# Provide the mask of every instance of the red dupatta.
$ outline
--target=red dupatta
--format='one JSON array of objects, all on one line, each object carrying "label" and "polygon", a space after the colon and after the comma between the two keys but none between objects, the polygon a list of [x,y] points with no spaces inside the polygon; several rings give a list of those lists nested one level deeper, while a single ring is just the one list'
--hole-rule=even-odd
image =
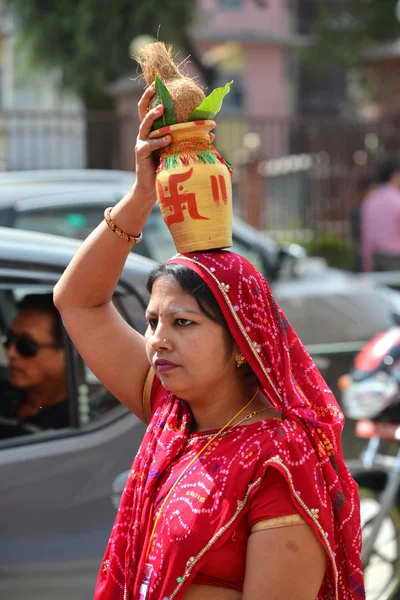
[{"label": "red dupatta", "polygon": [[[177,255],[168,262],[183,264],[197,273],[210,287],[222,310],[234,339],[256,374],[266,395],[281,410],[282,420],[272,419],[236,430],[221,440],[190,469],[173,492],[156,529],[148,559],[154,570],[147,600],[169,600],[183,598],[195,575],[207,559],[207,551],[223,544],[231,535],[239,519],[244,517],[248,501],[256,492],[267,469],[272,467],[280,470],[286,478],[301,515],[312,527],[325,548],[330,560],[318,600],[352,600],[365,598],[360,558],[361,532],[357,487],[344,463],[340,439],[343,426],[343,415],[335,399],[306,350],[274,299],[264,277],[243,257],[229,251],[213,251],[205,253]],[[97,582],[94,600],[139,600],[139,591],[144,572],[146,553],[154,517],[154,495],[169,466],[185,447],[189,438],[191,414],[188,404],[161,388],[159,399],[128,479]]]}]

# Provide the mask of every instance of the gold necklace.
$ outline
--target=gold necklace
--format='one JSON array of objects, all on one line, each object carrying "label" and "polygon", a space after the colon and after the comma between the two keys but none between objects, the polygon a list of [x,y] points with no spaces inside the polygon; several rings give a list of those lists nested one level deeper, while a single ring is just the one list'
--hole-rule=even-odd
[{"label": "gold necklace", "polygon": [[[167,502],[173,491],[184,475],[212,443],[215,439],[229,427],[252,403],[255,399],[259,391],[258,387],[255,393],[248,403],[237,412],[235,416],[228,421],[203,447],[189,463],[174,482],[157,511],[155,521],[152,529],[147,547],[145,560],[147,562],[156,528],[161,517],[162,512]],[[141,586],[142,599],[146,597],[152,573],[153,567],[152,565],[146,562],[145,565],[145,576]],[[250,418],[247,414],[246,418]]]},{"label": "gold necklace", "polygon": [[258,414],[265,411],[270,410],[274,410],[276,409],[272,406],[268,407],[261,409],[248,414],[240,421],[234,425],[231,429],[232,429],[238,426],[242,423],[252,418]]}]

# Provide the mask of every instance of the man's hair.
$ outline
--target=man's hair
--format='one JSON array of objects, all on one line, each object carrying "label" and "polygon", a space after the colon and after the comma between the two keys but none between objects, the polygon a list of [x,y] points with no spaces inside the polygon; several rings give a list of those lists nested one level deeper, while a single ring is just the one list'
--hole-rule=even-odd
[{"label": "man's hair", "polygon": [[400,173],[400,165],[398,161],[394,160],[389,160],[381,164],[378,171],[378,179],[380,183],[387,183],[391,180],[392,176],[396,173]]},{"label": "man's hair", "polygon": [[16,304],[19,311],[26,309],[31,309],[48,313],[52,316],[53,323],[52,326],[52,335],[55,342],[59,347],[63,347],[63,327],[61,317],[59,312],[55,306],[53,300],[53,295],[50,293],[46,294],[29,294],[25,296]]}]

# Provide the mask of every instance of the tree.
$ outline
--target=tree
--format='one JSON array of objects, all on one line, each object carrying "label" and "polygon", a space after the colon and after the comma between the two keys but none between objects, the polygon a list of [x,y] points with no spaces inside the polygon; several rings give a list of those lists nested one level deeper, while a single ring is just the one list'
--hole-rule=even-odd
[{"label": "tree", "polygon": [[183,49],[183,58],[191,53],[191,59],[198,67],[206,83],[211,87],[215,70],[202,64],[187,33],[196,5],[197,0],[10,0],[4,0],[15,16],[22,43],[29,51],[33,65],[46,68],[61,67],[63,87],[75,92],[82,100],[88,109],[110,108],[111,100],[106,91],[107,84],[136,67],[129,54],[130,42],[137,36],[147,34],[168,41],[174,40]]},{"label": "tree", "polygon": [[399,0],[315,0],[314,4],[315,12],[315,18],[310,28],[311,42],[304,52],[305,59],[312,72],[318,75],[327,73],[330,69],[339,66],[346,68],[362,68],[365,58],[365,53],[376,44],[395,40],[400,37],[400,22],[396,17]]}]

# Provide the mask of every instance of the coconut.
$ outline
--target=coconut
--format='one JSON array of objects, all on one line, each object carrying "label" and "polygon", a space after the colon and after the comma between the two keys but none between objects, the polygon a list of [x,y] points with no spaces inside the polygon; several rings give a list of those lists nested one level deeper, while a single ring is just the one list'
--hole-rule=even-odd
[{"label": "coconut", "polygon": [[205,98],[205,95],[201,88],[190,78],[184,75],[174,60],[171,46],[167,46],[162,42],[157,42],[144,46],[140,51],[136,59],[142,70],[147,85],[151,85],[154,82],[157,75],[163,81],[172,97],[177,123],[182,123],[187,122],[191,114],[202,102]]}]

